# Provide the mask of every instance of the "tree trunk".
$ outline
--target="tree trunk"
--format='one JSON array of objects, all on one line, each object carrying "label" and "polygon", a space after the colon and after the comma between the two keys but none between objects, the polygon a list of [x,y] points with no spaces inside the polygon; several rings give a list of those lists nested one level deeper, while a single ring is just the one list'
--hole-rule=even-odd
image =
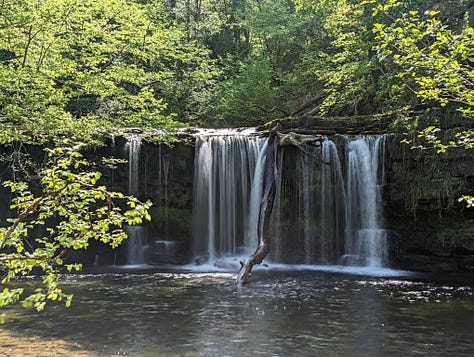
[{"label": "tree trunk", "polygon": [[271,239],[268,231],[270,219],[276,194],[276,188],[280,173],[280,168],[278,164],[280,160],[284,146],[296,146],[306,154],[310,154],[305,149],[305,145],[312,145],[321,146],[324,139],[322,136],[307,135],[299,135],[294,133],[280,134],[274,129],[270,135],[268,141],[265,166],[265,171],[263,196],[260,206],[257,230],[258,242],[258,246],[256,250],[245,262],[241,262],[241,268],[237,277],[237,285],[240,286],[248,282],[251,276],[251,271],[254,265],[260,264],[269,252]]},{"label": "tree trunk", "polygon": [[241,262],[241,267],[237,279],[237,285],[241,285],[247,283],[250,278],[253,266],[261,263],[268,253],[270,249],[270,238],[268,234],[268,230],[270,218],[273,209],[273,205],[276,193],[276,184],[278,176],[280,173],[278,169],[279,156],[281,155],[281,149],[279,146],[279,141],[276,134],[272,134],[269,138],[265,168],[264,187],[264,191],[260,207],[257,231],[259,245],[256,250],[245,262],[246,263]]}]

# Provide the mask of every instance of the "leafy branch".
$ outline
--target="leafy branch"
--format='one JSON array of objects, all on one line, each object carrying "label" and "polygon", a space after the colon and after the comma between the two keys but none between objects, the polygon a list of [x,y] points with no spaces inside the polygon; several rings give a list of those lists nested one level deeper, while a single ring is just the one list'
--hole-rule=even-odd
[{"label": "leafy branch", "polygon": [[[0,307],[17,302],[21,299],[24,306],[33,306],[40,312],[48,301],[65,301],[66,306],[70,306],[72,295],[64,293],[59,286],[59,272],[64,269],[69,271],[80,270],[82,266],[73,262],[64,262],[63,258],[68,250],[87,249],[91,240],[100,241],[115,248],[127,237],[124,226],[139,224],[151,219],[148,210],[151,206],[151,202],[141,202],[137,198],[109,190],[105,187],[97,184],[102,174],[87,170],[88,163],[78,151],[79,147],[65,147],[46,149],[49,157],[49,164],[40,173],[41,180],[40,189],[34,194],[28,183],[8,181],[2,184],[15,195],[11,203],[11,209],[16,211],[16,216],[8,220],[9,225],[0,229],[0,272],[3,276],[1,283],[5,288],[0,293]],[[35,292],[24,297],[24,289],[12,288],[8,285],[19,278],[30,274],[35,266],[42,270],[42,287],[35,290]],[[40,226],[46,227],[46,235],[34,236]]]},{"label": "leafy branch", "polygon": [[[472,60],[474,56],[474,29],[465,22],[460,30],[455,31],[439,19],[440,12],[432,10],[425,11],[423,15],[416,11],[399,12],[401,2],[394,0],[369,0],[362,3],[372,5],[373,16],[383,15],[386,19],[374,24],[373,29],[376,42],[375,47],[380,62],[393,66],[399,78],[403,80],[405,87],[415,94],[417,98],[424,102],[436,103],[439,108],[451,107],[457,110],[465,121],[466,129],[457,131],[451,139],[447,139],[446,133],[435,125],[430,125],[419,129],[418,138],[423,140],[424,144],[416,145],[409,139],[403,140],[415,148],[426,149],[426,145],[435,149],[438,154],[444,153],[450,148],[457,148],[470,149],[474,148],[474,132],[471,128],[474,115],[474,69]],[[472,196],[463,196],[459,201],[466,201],[468,207],[472,207]]]}]

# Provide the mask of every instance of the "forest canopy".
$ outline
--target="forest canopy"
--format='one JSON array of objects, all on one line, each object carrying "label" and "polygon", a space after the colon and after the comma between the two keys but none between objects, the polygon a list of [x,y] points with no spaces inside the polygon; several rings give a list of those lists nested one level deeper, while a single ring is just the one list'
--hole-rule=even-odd
[{"label": "forest canopy", "polygon": [[172,26],[172,20],[159,1],[144,5],[134,1],[116,0],[90,1],[52,0],[28,1],[6,0],[0,6],[0,121],[2,125],[0,140],[6,142],[15,139],[38,142],[63,138],[89,140],[96,134],[98,128],[104,131],[113,131],[120,127],[173,128],[176,118],[167,109],[168,104],[160,90],[179,77],[196,82],[213,75],[207,61],[207,50],[185,39],[185,32],[178,26]]},{"label": "forest canopy", "polygon": [[[409,78],[411,63],[399,55],[386,53],[400,38],[411,38],[414,46],[416,36],[429,47],[436,38],[420,37],[421,25],[438,20],[437,34],[445,34],[444,42],[464,38],[457,48],[471,49],[472,2],[465,0],[426,1],[280,0],[159,0],[137,1],[128,0],[76,1],[69,0],[19,1],[7,0],[0,3],[0,121],[3,128],[0,139],[4,142],[14,138],[40,140],[62,137],[88,138],[96,134],[99,127],[104,133],[121,127],[168,128],[189,125],[231,127],[261,124],[273,118],[306,114],[326,116],[370,115],[412,109],[422,102],[429,105],[436,91],[419,89],[428,81]],[[445,110],[459,111],[456,105],[446,105],[444,94],[439,102]],[[413,60],[416,53],[427,55],[419,48],[405,47]],[[438,46],[430,54],[443,54],[444,48]],[[463,61],[466,71],[472,70],[472,62]],[[400,21],[405,21],[406,33]]]}]

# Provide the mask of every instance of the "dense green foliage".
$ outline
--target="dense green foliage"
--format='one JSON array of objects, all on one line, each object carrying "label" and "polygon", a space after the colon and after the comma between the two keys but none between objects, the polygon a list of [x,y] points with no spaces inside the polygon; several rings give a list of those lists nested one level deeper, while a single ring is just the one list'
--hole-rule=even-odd
[{"label": "dense green foliage", "polygon": [[174,127],[173,116],[166,110],[167,102],[158,93],[179,75],[190,81],[198,81],[210,75],[206,61],[206,51],[183,40],[184,34],[179,27],[169,26],[170,20],[158,2],[145,6],[133,1],[119,0],[86,1],[56,0],[28,1],[8,0],[0,3],[0,122],[2,126],[0,141],[7,142],[14,138],[39,141],[54,140],[63,137],[91,140],[98,129],[106,131],[126,126],[170,128]]},{"label": "dense green foliage", "polygon": [[303,3],[284,0],[246,1],[246,12],[237,12],[238,25],[241,32],[239,49],[246,48],[245,54],[230,52],[220,58],[224,75],[210,94],[209,100],[217,106],[211,106],[203,113],[224,125],[258,124],[275,117],[298,115],[308,112],[321,115],[337,115],[368,114],[374,112],[374,106],[381,104],[373,86],[371,43],[367,41],[371,34],[371,19],[364,15],[364,9],[355,1],[337,0]]},{"label": "dense green foliage", "polygon": [[[153,0],[141,1],[111,0],[93,1],[51,0],[30,2],[9,0],[2,2],[0,14],[0,85],[1,90],[0,122],[10,130],[2,132],[3,142],[12,135],[32,134],[42,139],[45,135],[86,137],[98,127],[105,130],[123,126],[172,128],[177,125],[230,126],[255,125],[277,117],[309,114],[339,116],[382,113],[407,110],[438,95],[442,106],[459,84],[452,76],[467,75],[455,70],[448,74],[448,66],[435,67],[472,49],[469,23],[472,19],[469,0],[416,1],[302,0],[196,0]],[[446,82],[429,81],[427,73],[412,78],[409,72],[415,58],[428,53],[435,54],[422,68],[443,69]],[[460,69],[469,71],[471,62],[464,60]],[[463,93],[469,97],[470,85],[462,85]],[[462,109],[449,105],[444,110]],[[447,43],[458,43],[448,49]],[[422,97],[421,86],[427,87]],[[389,54],[397,46],[397,53]],[[384,51],[379,46],[386,43]],[[443,86],[443,93],[436,93]]]},{"label": "dense green foliage", "polygon": [[[385,14],[391,21],[388,25],[381,23],[374,24],[375,42],[377,53],[383,64],[395,67],[397,76],[403,81],[405,87],[415,94],[423,103],[433,103],[438,105],[438,109],[448,107],[459,112],[464,119],[472,121],[474,110],[474,97],[473,93],[474,79],[474,69],[472,63],[474,56],[474,30],[465,22],[456,30],[441,21],[439,11],[430,10],[421,15],[416,11],[410,11],[406,13],[396,14],[401,4],[393,1],[388,1],[383,8]],[[458,136],[458,142],[452,145],[462,145],[469,149],[472,145],[467,138],[472,134],[466,133]],[[438,150],[443,153],[447,147],[438,142]],[[427,133],[434,134],[431,126]],[[375,16],[380,9],[375,8],[374,12]]]},{"label": "dense green foliage", "polygon": [[[438,154],[444,153],[450,148],[461,147],[465,149],[474,149],[473,117],[474,113],[474,31],[469,22],[469,13],[453,18],[450,24],[442,21],[440,11],[431,9],[421,14],[415,10],[405,11],[401,2],[390,0],[383,2],[372,0],[367,2],[373,5],[373,17],[383,12],[386,22],[374,23],[375,43],[378,57],[383,65],[393,67],[392,72],[404,83],[404,88],[410,91],[422,102],[429,105],[437,114],[432,111],[428,121],[411,120],[406,122],[408,129],[415,128],[419,130],[418,138],[424,140],[421,144],[407,140],[406,141],[423,149],[427,146],[435,148]],[[453,126],[452,117],[459,117],[460,121],[454,121],[454,125],[461,125],[461,130],[453,130],[451,136],[441,129]],[[464,195],[460,200],[466,201],[469,207],[473,206],[473,197]]]},{"label": "dense green foliage", "polygon": [[[197,1],[169,1],[168,9],[177,22],[183,25],[189,41],[195,41],[206,47],[215,61],[216,75],[205,83],[201,90],[188,98],[186,110],[176,109],[191,121],[201,125],[236,126],[260,124],[276,117],[300,115],[306,113],[315,115],[336,116],[414,112],[421,102],[434,108],[427,95],[435,94],[434,82],[426,82],[427,76],[423,85],[432,85],[431,90],[426,87],[425,98],[420,96],[421,92],[409,83],[423,84],[408,73],[416,54],[426,54],[426,49],[444,56],[445,43],[463,41],[464,51],[473,50],[469,32],[471,4],[468,0],[426,1],[398,1],[318,0],[268,0],[254,1],[250,0],[226,1],[201,0]],[[412,48],[404,48],[409,55],[405,59],[384,54],[379,45],[386,42],[387,50],[400,44],[401,37],[412,39]],[[437,107],[443,109],[429,113],[430,118],[442,118],[456,111],[456,106],[442,106],[450,91],[458,91],[454,83],[450,89],[446,87]],[[429,24],[438,33],[422,37],[422,27]],[[383,29],[404,30],[385,37],[380,33],[381,25]],[[453,59],[459,47],[442,61]],[[464,69],[469,71],[472,63],[464,61]],[[430,47],[433,39],[438,40],[438,48]],[[453,81],[459,72],[453,71],[449,80]],[[440,59],[431,58],[433,62],[424,66],[431,66]],[[469,96],[470,89],[468,84],[464,93]]]}]

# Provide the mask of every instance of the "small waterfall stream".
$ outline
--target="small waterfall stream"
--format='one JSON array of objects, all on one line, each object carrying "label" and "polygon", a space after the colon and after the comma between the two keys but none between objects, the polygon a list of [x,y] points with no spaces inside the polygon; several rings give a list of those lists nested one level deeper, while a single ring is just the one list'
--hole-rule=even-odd
[{"label": "small waterfall stream", "polygon": [[266,159],[267,147],[267,141],[264,139],[262,145],[262,139],[258,139],[257,150],[250,150],[253,152],[257,153],[256,161],[254,157],[250,157],[248,162],[252,167],[255,160],[255,170],[253,170],[250,192],[250,200],[248,210],[248,218],[246,232],[244,239],[245,254],[251,254],[256,249],[258,240],[257,231],[258,220],[263,187],[263,176]]},{"label": "small waterfall stream", "polygon": [[346,214],[345,247],[346,257],[355,259],[354,264],[372,267],[381,267],[385,265],[386,257],[386,233],[383,227],[383,211],[381,197],[381,188],[384,178],[383,162],[384,152],[384,136],[377,137],[365,137],[352,140],[347,142],[347,160],[346,205],[347,209]]},{"label": "small waterfall stream", "polygon": [[322,151],[320,199],[321,203],[320,214],[321,229],[320,248],[321,253],[319,261],[323,264],[334,264],[339,257],[339,253],[343,244],[343,229],[345,222],[345,217],[344,212],[346,201],[346,193],[344,185],[344,179],[338,150],[336,144],[332,141],[327,139],[323,142]]},{"label": "small waterfall stream", "polygon": [[[141,139],[140,135],[128,135],[125,147],[128,153],[128,193],[132,195],[138,195],[139,189],[139,165],[140,161]],[[141,265],[145,264],[145,256],[144,251],[146,247],[144,234],[142,226],[138,225],[139,226],[127,226],[126,231],[128,235],[127,244],[127,265]]]}]

